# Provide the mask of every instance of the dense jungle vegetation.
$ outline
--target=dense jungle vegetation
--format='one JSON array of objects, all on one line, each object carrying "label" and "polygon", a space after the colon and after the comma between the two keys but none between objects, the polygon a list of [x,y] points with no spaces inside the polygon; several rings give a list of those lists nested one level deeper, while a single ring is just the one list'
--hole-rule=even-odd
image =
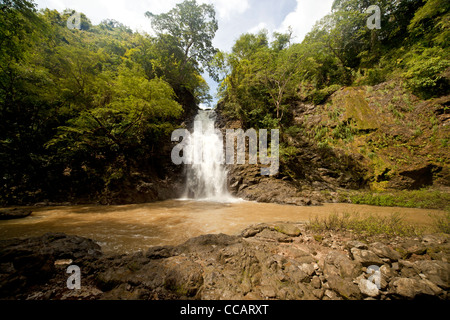
[{"label": "dense jungle vegetation", "polygon": [[[335,0],[330,14],[320,20],[301,43],[297,43],[291,32],[268,34],[265,30],[255,34],[244,34],[238,39],[230,52],[220,52],[211,44],[218,27],[213,5],[200,5],[191,0],[184,1],[166,14],[145,13],[156,32],[154,36],[138,33],[117,21],[106,20],[96,26],[82,13],[80,28],[68,28],[67,22],[75,13],[72,9],[61,12],[47,9],[38,11],[31,0],[0,0],[0,188],[0,204],[23,204],[44,199],[63,200],[69,196],[95,195],[116,188],[137,171],[161,171],[162,151],[170,142],[170,133],[181,125],[199,102],[211,101],[208,85],[202,76],[206,71],[221,84],[219,108],[227,117],[239,119],[245,128],[281,128],[284,135],[282,153],[284,159],[295,158],[296,149],[288,140],[301,133],[302,128],[293,123],[293,110],[300,101],[317,105],[324,104],[332,94],[344,87],[359,86],[373,86],[393,80],[401,84],[405,91],[424,101],[449,93],[450,53],[448,49],[450,36],[450,2],[443,0],[381,0],[376,2],[381,9],[381,29],[371,30],[365,25],[370,14],[364,11],[374,2],[369,0]],[[351,134],[351,128],[336,126],[333,135],[344,138]]]}]

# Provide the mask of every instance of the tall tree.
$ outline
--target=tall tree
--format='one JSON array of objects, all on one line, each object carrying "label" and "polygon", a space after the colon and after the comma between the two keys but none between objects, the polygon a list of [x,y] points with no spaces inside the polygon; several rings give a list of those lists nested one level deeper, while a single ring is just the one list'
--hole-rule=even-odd
[{"label": "tall tree", "polygon": [[156,15],[150,12],[145,13],[151,20],[152,26],[159,36],[167,34],[173,37],[183,54],[182,60],[180,64],[180,76],[184,79],[188,65],[194,66],[199,73],[203,72],[205,67],[214,78],[216,76],[209,65],[217,51],[212,45],[212,41],[218,28],[218,23],[215,17],[215,11],[213,5],[203,4],[199,5],[195,0],[187,0],[182,3],[177,4],[175,8],[166,13]]}]

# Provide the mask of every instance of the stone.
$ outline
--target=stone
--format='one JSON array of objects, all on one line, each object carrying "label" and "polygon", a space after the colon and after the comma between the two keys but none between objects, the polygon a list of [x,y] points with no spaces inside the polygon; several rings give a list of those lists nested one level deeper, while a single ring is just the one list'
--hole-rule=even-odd
[{"label": "stone", "polygon": [[4,209],[0,210],[0,220],[8,220],[25,218],[31,215],[32,213],[32,211],[27,209],[21,209],[15,208],[13,209]]},{"label": "stone", "polygon": [[379,289],[376,284],[366,279],[360,279],[358,285],[359,288],[362,294],[369,297],[376,297],[380,294]]},{"label": "stone", "polygon": [[419,296],[433,296],[434,294],[433,290],[427,285],[427,283],[422,280],[413,279],[409,278],[394,278],[390,284],[390,288],[393,294],[403,298],[413,299]]},{"label": "stone", "polygon": [[313,264],[310,264],[304,263],[299,266],[300,270],[302,270],[306,275],[311,276],[315,273],[315,269]]},{"label": "stone", "polygon": [[426,253],[426,246],[425,246],[418,240],[413,240],[409,239],[411,240],[407,240],[400,245],[400,249],[402,254],[404,258],[408,258],[412,255],[414,254],[418,255],[422,255]]},{"label": "stone", "polygon": [[338,298],[337,294],[333,291],[329,290],[325,290],[324,295],[330,300],[338,300]]},{"label": "stone", "polygon": [[359,264],[351,260],[345,255],[336,251],[331,251],[326,257],[324,261],[324,267],[323,267],[325,275],[340,275],[341,277],[348,278],[355,277],[360,274],[360,268]]},{"label": "stone", "polygon": [[351,280],[342,278],[337,276],[331,276],[327,279],[329,285],[331,289],[337,293],[343,298],[347,300],[352,299],[361,299],[361,293],[357,286],[353,284]]},{"label": "stone", "polygon": [[281,233],[290,237],[297,237],[301,235],[301,230],[296,225],[287,223],[279,223],[274,226],[274,228],[275,230]]},{"label": "stone", "polygon": [[268,298],[275,298],[277,296],[276,292],[272,286],[261,286],[260,288],[261,296]]},{"label": "stone", "polygon": [[371,251],[367,250],[363,250],[355,248],[351,248],[351,253],[355,261],[362,264],[363,266],[367,267],[373,265],[382,266],[384,263],[381,258]]},{"label": "stone", "polygon": [[352,241],[348,241],[346,244],[346,248],[350,250],[353,248],[361,249],[363,250],[368,249],[367,245],[359,241],[353,240]]},{"label": "stone", "polygon": [[414,270],[417,270],[425,275],[427,279],[445,290],[449,289],[450,273],[450,264],[446,262],[440,261],[419,260],[413,263]]},{"label": "stone", "polygon": [[314,276],[311,281],[311,285],[316,289],[320,289],[321,287],[321,281],[319,277],[318,276]]},{"label": "stone", "polygon": [[244,238],[249,238],[253,237],[264,230],[265,229],[269,228],[270,227],[266,224],[260,224],[258,225],[254,225],[247,228],[241,233],[241,236]]},{"label": "stone", "polygon": [[312,292],[315,297],[319,299],[322,299],[324,295],[324,293],[325,293],[323,289],[313,289]]},{"label": "stone", "polygon": [[382,258],[387,258],[391,261],[394,262],[398,261],[401,257],[400,253],[392,249],[386,245],[380,242],[371,243],[368,249],[377,255]]}]

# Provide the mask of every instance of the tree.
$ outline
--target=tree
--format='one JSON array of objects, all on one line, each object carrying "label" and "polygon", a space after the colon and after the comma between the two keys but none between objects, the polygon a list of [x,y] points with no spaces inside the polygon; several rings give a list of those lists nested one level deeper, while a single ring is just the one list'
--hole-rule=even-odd
[{"label": "tree", "polygon": [[189,65],[193,66],[199,73],[203,73],[203,68],[207,68],[211,75],[215,77],[213,70],[209,66],[209,65],[217,51],[212,45],[212,41],[218,28],[218,23],[215,17],[215,11],[213,6],[205,4],[198,5],[195,0],[187,0],[182,3],[177,4],[175,8],[166,13],[156,15],[150,12],[145,13],[151,20],[152,26],[159,36],[166,34],[170,35],[176,41],[177,45],[181,50],[183,55],[180,65],[180,74],[182,81],[186,76],[186,71]]}]

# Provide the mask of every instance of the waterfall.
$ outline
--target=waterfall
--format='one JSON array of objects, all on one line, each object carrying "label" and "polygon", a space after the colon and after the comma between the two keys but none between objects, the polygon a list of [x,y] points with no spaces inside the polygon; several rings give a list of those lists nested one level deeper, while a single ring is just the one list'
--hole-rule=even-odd
[{"label": "waterfall", "polygon": [[192,199],[223,202],[233,202],[237,200],[229,194],[227,186],[227,171],[224,162],[224,144],[223,137],[219,130],[215,128],[216,113],[212,110],[200,110],[195,119],[193,132],[190,136],[186,151],[191,164],[186,167],[186,191],[185,198]]}]

